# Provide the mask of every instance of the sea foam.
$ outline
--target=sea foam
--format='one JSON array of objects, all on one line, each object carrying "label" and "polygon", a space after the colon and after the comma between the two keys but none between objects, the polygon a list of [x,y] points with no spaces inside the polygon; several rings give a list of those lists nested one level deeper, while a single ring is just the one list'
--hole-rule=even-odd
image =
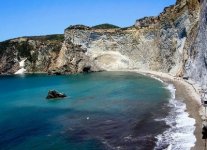
[{"label": "sea foam", "polygon": [[163,149],[168,150],[179,150],[177,149],[184,150],[189,150],[195,145],[196,139],[195,134],[194,136],[195,124],[195,119],[189,117],[189,115],[186,111],[186,104],[182,102],[175,99],[175,91],[176,91],[175,87],[171,84],[167,86],[167,88],[171,93],[171,97],[168,104],[171,109],[170,113],[169,114],[166,118],[162,119],[166,122],[166,124],[170,126],[171,127],[161,134],[156,136],[157,140],[155,150]]},{"label": "sea foam", "polygon": [[156,77],[153,75],[150,76],[150,77],[163,83],[163,82],[160,78]]}]

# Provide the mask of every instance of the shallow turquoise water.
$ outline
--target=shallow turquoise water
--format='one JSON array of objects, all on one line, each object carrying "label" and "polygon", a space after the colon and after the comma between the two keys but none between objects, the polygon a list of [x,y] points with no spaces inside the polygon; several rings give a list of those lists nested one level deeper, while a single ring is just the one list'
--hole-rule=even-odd
[{"label": "shallow turquoise water", "polygon": [[[96,150],[120,148],[125,149],[150,149],[154,147],[156,141],[155,136],[162,133],[167,127],[163,121],[155,122],[156,118],[164,117],[168,115],[168,110],[167,106],[170,95],[169,91],[165,89],[162,83],[154,79],[133,73],[115,72],[104,72],[97,73],[61,76],[33,75],[19,76],[1,76],[0,79],[0,144],[0,149],[23,150],[58,150],[62,149],[79,150]],[[65,93],[69,96],[63,100],[55,101],[49,101],[45,99],[47,92],[52,88]]]}]

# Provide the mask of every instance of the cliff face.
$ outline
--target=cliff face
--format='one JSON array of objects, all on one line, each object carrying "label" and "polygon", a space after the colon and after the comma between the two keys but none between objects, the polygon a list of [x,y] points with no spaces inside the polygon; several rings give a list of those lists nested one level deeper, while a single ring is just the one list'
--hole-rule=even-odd
[{"label": "cliff face", "polygon": [[177,1],[176,5],[165,8],[164,12],[157,17],[147,17],[136,21],[135,26],[127,29],[109,29],[99,30],[87,27],[85,28],[70,28],[65,30],[65,40],[70,41],[74,44],[79,46],[86,51],[86,55],[90,57],[90,62],[92,62],[101,69],[106,70],[133,69],[138,69],[153,70],[165,72],[169,72],[175,75],[183,76],[185,70],[184,68],[185,62],[189,55],[188,50],[194,37],[199,25],[200,5],[198,0],[181,0]]},{"label": "cliff face", "polygon": [[56,62],[57,57],[62,46],[62,44],[64,40],[64,36],[62,35],[49,35],[51,36],[37,37],[31,37],[19,38],[11,40],[10,40],[0,43],[0,74],[13,74],[19,70],[20,68],[19,62],[21,62],[21,60],[26,59],[25,63],[26,63],[25,67],[28,73],[29,72],[47,72],[48,70],[49,69],[54,67]]},{"label": "cliff face", "polygon": [[47,35],[49,36],[30,37],[26,37],[14,39],[6,41],[0,43],[0,74],[13,74],[18,71],[21,67],[20,62],[25,59],[25,68],[27,73],[45,73],[60,74],[64,74],[77,73],[85,71],[100,71],[95,67],[96,65],[89,61],[89,57],[85,53],[86,51],[80,47],[80,45],[73,44],[72,42],[64,39],[64,35]]},{"label": "cliff face", "polygon": [[206,27],[206,0],[202,1],[196,0],[177,0],[175,5],[165,8],[162,14],[156,17],[148,17],[137,20],[134,26],[129,28],[118,28],[114,27],[110,29],[108,28],[94,28],[83,26],[71,26],[65,30],[64,39],[58,38],[21,38],[0,43],[0,59],[2,63],[0,65],[0,73],[14,73],[19,69],[18,62],[26,57],[26,66],[27,72],[40,72],[63,73],[77,73],[87,71],[112,70],[129,69],[137,69],[152,70],[166,72],[179,76],[186,76],[191,78],[198,83],[207,83],[207,62]]},{"label": "cliff face", "polygon": [[191,39],[189,43],[188,49],[186,49],[188,56],[187,60],[186,58],[185,61],[185,67],[186,75],[193,79],[194,81],[200,85],[203,89],[207,89],[207,5],[206,0],[203,0],[202,4],[201,5],[201,11],[199,20],[197,28],[194,31],[191,37],[190,36]]}]

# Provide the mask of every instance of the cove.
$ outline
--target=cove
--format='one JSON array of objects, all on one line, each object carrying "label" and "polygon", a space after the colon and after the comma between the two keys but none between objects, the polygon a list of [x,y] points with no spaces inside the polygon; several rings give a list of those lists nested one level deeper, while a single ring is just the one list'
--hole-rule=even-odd
[{"label": "cove", "polygon": [[[152,78],[135,73],[123,72],[101,72],[97,73],[83,74],[61,76],[34,75],[14,76],[1,76],[0,83],[0,149],[25,150],[51,150],[55,149],[86,150],[125,149],[153,149],[157,141],[156,137],[170,127],[164,121],[157,121],[157,119],[167,117],[170,111],[168,105],[170,97],[170,91],[166,89],[164,84],[159,81]],[[45,99],[47,92],[52,88],[65,93],[69,96],[61,100],[53,101],[49,101]]]}]

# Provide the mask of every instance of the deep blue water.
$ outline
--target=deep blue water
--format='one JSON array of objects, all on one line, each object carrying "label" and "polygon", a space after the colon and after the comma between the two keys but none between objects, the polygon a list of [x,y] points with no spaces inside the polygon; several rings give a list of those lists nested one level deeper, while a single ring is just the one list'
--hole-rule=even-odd
[{"label": "deep blue water", "polygon": [[[155,136],[163,132],[167,127],[163,121],[155,121],[156,118],[162,118],[168,115],[168,108],[166,107],[170,96],[169,92],[162,83],[154,79],[133,73],[115,72],[100,72],[102,73],[81,74],[77,75],[59,76],[36,75],[14,76],[0,76],[0,149],[3,150],[92,150],[118,149],[152,149],[155,145],[156,140]],[[46,100],[47,92],[52,89],[55,89],[68,95],[68,97],[62,100],[52,101]]]}]

